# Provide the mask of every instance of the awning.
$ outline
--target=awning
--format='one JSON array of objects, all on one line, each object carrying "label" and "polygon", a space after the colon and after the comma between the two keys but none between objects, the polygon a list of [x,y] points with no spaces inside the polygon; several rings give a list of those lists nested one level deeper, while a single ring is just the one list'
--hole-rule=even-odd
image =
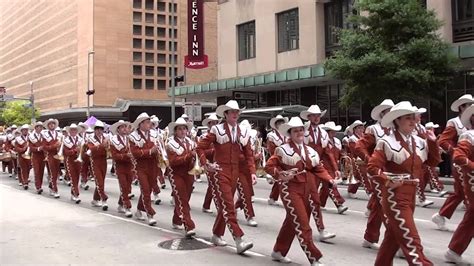
[{"label": "awning", "polygon": [[[274,117],[279,114],[286,117],[299,116],[300,112],[309,108],[302,105],[289,105],[287,106],[283,106],[267,107],[248,109],[243,110],[240,117],[244,119],[255,120],[268,120]],[[206,113],[205,116],[208,116],[213,113]]]}]

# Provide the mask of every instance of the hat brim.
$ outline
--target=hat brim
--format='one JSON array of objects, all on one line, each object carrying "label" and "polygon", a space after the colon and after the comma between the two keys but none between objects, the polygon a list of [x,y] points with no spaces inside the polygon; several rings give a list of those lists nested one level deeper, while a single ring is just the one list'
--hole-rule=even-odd
[{"label": "hat brim", "polygon": [[279,121],[284,121],[282,122],[287,123],[289,119],[286,117],[280,118],[282,117],[276,118],[278,117],[275,117],[271,119],[269,124],[271,128],[276,130],[276,123]]},{"label": "hat brim", "polygon": [[82,127],[79,126],[72,128],[69,126],[67,126],[65,130],[69,133],[70,133],[70,130],[73,129],[77,129],[78,133],[79,134],[83,132],[83,131]]},{"label": "hat brim", "polygon": [[120,126],[125,125],[129,126],[133,125],[129,122],[117,122],[112,125],[111,124],[110,131],[115,135],[117,135],[117,131]]},{"label": "hat brim", "polygon": [[341,131],[342,127],[343,126],[338,125],[334,127],[325,126],[321,126],[321,128],[327,131],[335,131],[337,132]]},{"label": "hat brim", "polygon": [[218,121],[216,122],[220,123],[221,119],[216,119],[218,120],[213,119],[205,118],[202,123],[202,125],[208,127],[208,124],[213,121]]},{"label": "hat brim", "polygon": [[379,105],[375,107],[374,107],[371,112],[371,118],[376,121],[380,121],[382,118],[380,116],[381,113],[385,110],[389,109],[394,106],[388,105]]},{"label": "hat brim", "polygon": [[169,135],[174,135],[174,133],[175,127],[180,126],[186,126],[189,132],[192,128],[193,126],[193,122],[181,123],[172,122],[168,125]]},{"label": "hat brim", "polygon": [[459,107],[464,104],[469,103],[474,103],[474,101],[473,101],[469,99],[464,98],[462,99],[458,99],[453,102],[451,106],[451,110],[454,112],[459,112]]},{"label": "hat brim", "polygon": [[51,120],[47,120],[44,124],[44,127],[48,127],[50,123],[54,123],[55,124],[55,128],[57,128],[59,124],[59,121],[56,119],[49,119]]},{"label": "hat brim", "polygon": [[230,107],[226,105],[219,105],[216,110],[216,114],[218,117],[225,118],[225,114],[224,113],[229,110],[238,110],[240,114],[244,109],[245,111],[245,107],[240,109],[235,109]]},{"label": "hat brim", "polygon": [[309,128],[310,124],[308,123],[303,124],[305,125],[293,126],[290,125],[286,123],[282,125],[281,125],[279,129],[278,130],[281,135],[288,137],[290,137],[290,129],[294,128],[303,127],[305,131]]},{"label": "hat brim", "polygon": [[305,120],[309,120],[308,117],[309,115],[314,114],[319,114],[321,118],[322,117],[326,114],[327,110],[326,110],[321,111],[321,113],[316,113],[310,112],[306,110],[300,113],[300,117]]},{"label": "hat brim", "polygon": [[366,124],[366,122],[361,123],[363,124],[350,124],[352,125],[348,126],[347,131],[353,133],[354,128],[358,126],[365,126]]},{"label": "hat brim", "polygon": [[462,114],[460,118],[461,122],[466,128],[471,129],[472,129],[471,120],[470,122],[471,117],[474,113],[474,105],[472,105],[466,109]]},{"label": "hat brim", "polygon": [[141,118],[137,118],[132,124],[135,129],[139,129],[138,128],[140,124],[141,123],[146,120],[151,120],[151,118],[149,117],[139,117]]},{"label": "hat brim", "polygon": [[384,127],[394,127],[393,121],[397,118],[398,118],[402,116],[412,114],[416,114],[416,110],[412,109],[399,109],[401,110],[397,110],[391,111],[384,116],[381,121],[381,125]]}]

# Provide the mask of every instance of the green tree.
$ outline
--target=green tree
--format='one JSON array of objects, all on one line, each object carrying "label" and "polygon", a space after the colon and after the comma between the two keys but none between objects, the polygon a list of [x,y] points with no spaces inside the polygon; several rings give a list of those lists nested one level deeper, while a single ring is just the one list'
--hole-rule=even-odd
[{"label": "green tree", "polygon": [[443,95],[445,86],[452,78],[457,69],[457,59],[450,55],[448,51],[448,46],[436,32],[442,24],[436,17],[434,11],[422,7],[419,0],[358,0],[357,5],[357,15],[351,16],[350,21],[354,24],[354,28],[341,30],[339,34],[341,47],[325,62],[325,66],[330,76],[346,81],[346,94],[340,99],[342,106],[348,106],[354,101],[358,100],[375,104],[385,98],[390,98],[394,100],[421,99],[438,99]]},{"label": "green tree", "polygon": [[[8,125],[16,124],[18,126],[25,124],[30,124],[32,112],[31,107],[29,107],[29,101],[9,101],[4,104],[4,107],[1,111],[1,120]],[[37,108],[35,111],[35,118],[39,118],[40,114],[39,110]]]}]

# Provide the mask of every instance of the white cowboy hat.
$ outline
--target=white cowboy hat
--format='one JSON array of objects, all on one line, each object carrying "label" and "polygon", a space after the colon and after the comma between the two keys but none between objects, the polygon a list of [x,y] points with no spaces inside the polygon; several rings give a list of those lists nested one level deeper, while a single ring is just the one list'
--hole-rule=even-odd
[{"label": "white cowboy hat", "polygon": [[55,130],[56,131],[60,132],[62,129],[60,127],[56,127]]},{"label": "white cowboy hat", "polygon": [[437,129],[435,128],[439,128],[439,125],[437,124],[432,123],[434,122],[429,122],[425,124],[425,128],[428,129],[433,128]]},{"label": "white cowboy hat", "polygon": [[309,123],[304,124],[301,119],[300,117],[292,117],[288,122],[280,126],[279,129],[280,134],[284,135],[285,136],[290,137],[290,133],[289,130],[293,128],[301,127],[305,127],[304,128],[306,131],[309,126]]},{"label": "white cowboy hat", "polygon": [[416,114],[418,110],[419,109],[415,107],[408,101],[403,101],[398,103],[390,109],[390,111],[382,118],[381,125],[384,127],[392,127],[394,126],[393,122],[395,119],[405,115],[412,114]]},{"label": "white cowboy hat", "polygon": [[327,110],[325,110],[321,111],[320,107],[317,105],[311,105],[308,109],[308,110],[301,111],[300,116],[302,119],[307,120],[308,120],[308,115],[313,114],[320,114],[320,115],[322,118],[325,114]]},{"label": "white cowboy hat", "polygon": [[474,127],[471,124],[471,117],[474,113],[474,105],[471,105],[463,112],[460,118],[461,122],[466,128],[471,129]]},{"label": "white cowboy hat", "polygon": [[84,131],[88,129],[89,127],[86,123],[82,122],[81,121],[78,125],[78,126],[83,128]]},{"label": "white cowboy hat", "polygon": [[117,135],[117,131],[120,126],[125,125],[130,126],[131,124],[130,122],[122,120],[120,120],[115,123],[111,125],[110,130],[114,135]]},{"label": "white cowboy hat", "polygon": [[30,130],[30,125],[26,124],[22,125],[19,129],[20,131],[24,129]]},{"label": "white cowboy hat", "polygon": [[216,112],[217,116],[224,118],[225,117],[224,113],[229,110],[238,110],[239,112],[245,109],[246,108],[239,108],[237,101],[233,100],[229,100],[225,105],[221,105],[217,107]]},{"label": "white cowboy hat", "polygon": [[363,122],[359,120],[357,120],[352,123],[352,124],[348,126],[346,130],[351,133],[353,133],[354,128],[358,126],[365,126],[366,124],[366,122]]},{"label": "white cowboy hat", "polygon": [[253,124],[252,124],[246,119],[242,120],[239,124],[241,126],[245,128],[250,129],[252,128]]},{"label": "white cowboy hat", "polygon": [[17,126],[14,124],[9,128],[13,129],[17,129]]},{"label": "white cowboy hat", "polygon": [[277,116],[271,119],[269,123],[271,128],[277,130],[276,126],[276,122],[280,121],[284,121],[282,122],[286,123],[288,122],[288,118],[286,117],[280,116],[282,115],[277,115]]},{"label": "white cowboy hat", "polygon": [[327,131],[335,131],[337,132],[341,130],[342,128],[342,126],[334,124],[336,123],[332,121],[328,121],[330,122],[326,122],[323,126],[322,124],[321,128]]},{"label": "white cowboy hat", "polygon": [[40,126],[44,128],[44,126],[42,122],[41,121],[37,121],[34,125],[34,127]]},{"label": "white cowboy hat", "polygon": [[78,125],[74,123],[73,122],[70,126],[66,126],[65,129],[69,134],[71,129],[76,129],[78,134],[82,132],[83,128]]},{"label": "white cowboy hat", "polygon": [[452,103],[451,106],[451,110],[454,112],[459,112],[459,107],[464,104],[469,103],[474,103],[474,100],[471,94],[466,94],[464,95],[463,95]]},{"label": "white cowboy hat", "polygon": [[53,119],[51,118],[49,119],[44,122],[44,126],[47,128],[49,127],[47,126],[51,123],[54,123],[56,129],[57,126],[58,128],[59,121],[57,119]]},{"label": "white cowboy hat", "polygon": [[64,127],[62,129],[63,133],[65,131],[67,131],[67,129],[68,128]]},{"label": "white cowboy hat", "polygon": [[371,112],[371,118],[376,121],[380,121],[381,119],[380,115],[383,111],[392,107],[395,105],[393,101],[390,99],[385,99],[378,105],[373,108]]},{"label": "white cowboy hat", "polygon": [[90,127],[86,129],[85,132],[86,133],[93,133],[94,132],[92,128],[91,129]]},{"label": "white cowboy hat", "polygon": [[349,133],[353,133],[349,131],[349,126],[347,126],[344,131],[344,135],[348,135]]},{"label": "white cowboy hat", "polygon": [[174,122],[169,123],[168,127],[169,131],[169,135],[173,135],[176,126],[180,126],[183,125],[187,127],[188,131],[192,130],[193,124],[192,122],[187,122],[183,119],[185,118],[180,117]]},{"label": "white cowboy hat", "polygon": [[189,119],[189,116],[185,113],[184,113],[179,117],[185,119]]},{"label": "white cowboy hat", "polygon": [[96,127],[103,128],[104,130],[105,126],[105,125],[102,121],[98,120],[97,120],[93,126],[93,129],[98,128]]},{"label": "white cowboy hat", "polygon": [[423,108],[419,108],[416,106],[413,107],[417,108],[417,110],[416,114],[422,114],[427,112],[427,109],[422,107]]},{"label": "white cowboy hat", "polygon": [[156,115],[152,115],[150,118],[151,121],[155,127],[158,126],[161,121]]},{"label": "white cowboy hat", "polygon": [[213,121],[218,121],[219,124],[220,120],[215,113],[213,113],[211,114],[206,118],[202,121],[202,125],[207,127],[210,122]]},{"label": "white cowboy hat", "polygon": [[139,128],[139,124],[144,121],[152,118],[145,112],[144,112],[140,114],[133,123],[133,128],[137,129]]}]

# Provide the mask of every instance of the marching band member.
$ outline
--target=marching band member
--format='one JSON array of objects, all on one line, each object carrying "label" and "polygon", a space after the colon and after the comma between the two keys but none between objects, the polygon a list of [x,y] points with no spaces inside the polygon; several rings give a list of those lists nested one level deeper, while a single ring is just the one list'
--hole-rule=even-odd
[{"label": "marching band member", "polygon": [[118,178],[120,191],[120,196],[118,202],[118,212],[123,213],[128,218],[132,217],[131,207],[131,203],[129,195],[132,189],[132,183],[133,179],[136,174],[136,162],[131,152],[129,137],[131,127],[131,123],[120,120],[110,127],[110,131],[114,134],[111,138],[111,150],[112,158],[115,162],[117,178]]},{"label": "marching band member", "polygon": [[[435,171],[434,167],[430,167],[425,164],[423,166],[424,171],[424,175],[420,179],[418,186],[418,190],[417,192],[418,196],[418,200],[416,204],[417,206],[426,207],[431,206],[434,202],[426,199],[425,190],[427,183],[431,180],[433,175],[434,175],[433,171]],[[421,138],[426,139],[427,135],[426,136],[427,131],[425,127],[421,123],[421,115],[427,111],[426,108],[419,108],[417,113],[415,115],[416,124],[415,129],[412,133]]]},{"label": "marching band member", "polygon": [[[247,221],[247,225],[254,227],[258,226],[258,224],[255,220],[255,212],[253,207],[252,198],[254,194],[253,185],[256,184],[256,180],[253,182],[251,174],[249,170],[246,166],[246,157],[241,153],[240,160],[239,172],[239,177],[237,183],[237,190],[239,194],[238,200],[235,204],[236,209],[241,209],[244,211],[244,215]],[[246,118],[240,122],[239,126],[247,129],[249,133],[251,146],[254,158],[257,160],[261,160],[263,155],[261,151],[256,151],[256,144],[259,140],[257,135],[258,133],[256,130],[252,129],[252,126]],[[260,149],[262,148],[260,144]]]},{"label": "marching band member", "polygon": [[47,160],[47,162],[51,176],[49,181],[50,195],[55,198],[59,198],[60,196],[58,192],[57,182],[60,174],[60,160],[56,159],[55,156],[57,157],[61,144],[61,140],[62,136],[55,130],[59,123],[57,119],[49,119],[44,123],[47,130],[42,132],[43,146]]},{"label": "marching band member", "polygon": [[34,131],[29,134],[28,139],[29,145],[31,152],[31,159],[34,175],[36,192],[40,195],[43,191],[42,186],[44,173],[45,169],[45,154],[43,148],[42,142],[43,142],[42,136],[42,132],[44,127],[42,122],[36,122],[34,126]]},{"label": "marching band member", "polygon": [[65,128],[67,133],[63,140],[64,146],[64,161],[66,169],[68,169],[69,176],[71,180],[71,200],[78,204],[82,201],[79,197],[79,183],[81,166],[81,162],[77,160],[80,153],[81,147],[83,143],[83,139],[79,136],[81,128],[73,122],[71,125]]},{"label": "marching band member", "polygon": [[[153,132],[154,138],[160,141],[164,144],[163,136],[163,132],[164,131],[159,128],[159,124],[161,121],[159,118],[152,114],[151,119],[152,125],[152,129],[151,131]],[[159,169],[158,174],[158,179],[161,185],[161,188],[164,189],[166,188],[165,180],[164,175],[165,177],[165,173],[162,171],[165,169]],[[157,191],[156,192],[154,188],[154,194],[157,195],[160,193],[159,187]],[[158,199],[156,199],[155,200],[155,205],[157,201],[157,200],[161,201],[158,196]]]},{"label": "marching band member", "polygon": [[[323,164],[330,164],[334,169],[338,169],[334,156],[328,149],[329,137],[326,131],[319,126],[320,120],[325,114],[327,110],[321,111],[319,105],[313,105],[309,107],[309,109],[301,112],[300,117],[305,120],[308,120],[308,129],[305,135],[305,144],[316,150]],[[317,177],[315,184],[316,189],[312,193],[312,200],[313,204],[311,204],[313,217],[317,226],[319,233],[317,237],[319,241],[324,241],[331,238],[334,238],[336,235],[325,230],[322,212],[321,213],[320,199],[318,189],[321,182],[328,182]],[[340,172],[336,171],[335,176],[340,177]]]},{"label": "marching band member", "polygon": [[358,182],[354,184],[349,184],[347,191],[350,198],[357,198],[356,194],[359,187],[362,186],[365,190],[369,196],[371,192],[371,187],[367,176],[367,172],[365,162],[362,158],[357,155],[356,148],[357,142],[364,137],[365,126],[366,122],[363,122],[359,120],[355,120],[348,128],[348,131],[352,133],[351,137],[348,139],[349,149],[352,156],[352,163],[354,171],[354,177]]},{"label": "marching band member", "polygon": [[[65,170],[63,181],[66,185],[71,186],[71,179],[70,175],[69,170],[65,161],[63,165]],[[63,127],[61,132],[62,132],[63,137],[63,141],[69,136],[66,127]]]},{"label": "marching band member", "polygon": [[[459,112],[458,116],[449,120],[448,121],[446,127],[439,137],[438,142],[441,148],[452,157],[453,151],[457,144],[459,136],[466,131],[466,127],[461,123],[460,118],[465,109],[467,109],[474,101],[473,97],[469,94],[465,94],[453,102],[450,109],[455,112]],[[445,223],[446,223],[446,219],[450,219],[458,205],[465,199],[462,182],[463,176],[461,169],[458,164],[453,164],[453,168],[452,175],[454,179],[454,193],[450,193],[450,194],[442,206],[439,212],[432,216],[432,221],[437,225],[440,230],[447,230]]]},{"label": "marching band member", "polygon": [[12,159],[9,163],[9,166],[10,177],[17,177],[18,173],[17,162],[16,158],[14,154],[14,147],[13,142],[16,138],[15,133],[17,129],[17,125],[12,125],[10,128],[10,133],[7,131],[5,148],[7,152],[11,152],[12,154]]},{"label": "marching band member", "polygon": [[81,121],[78,125],[81,129],[80,137],[83,139],[83,144],[81,148],[83,151],[81,155],[82,157],[81,172],[80,170],[81,179],[81,183],[80,187],[84,189],[84,190],[88,190],[89,189],[89,185],[87,184],[89,176],[90,176],[90,156],[87,155],[87,142],[88,138],[92,135],[93,131],[88,125],[82,122]]},{"label": "marching band member", "polygon": [[104,128],[105,126],[103,122],[98,119],[93,126],[94,134],[87,139],[87,143],[88,151],[85,153],[89,153],[92,173],[95,183],[95,188],[93,198],[91,205],[94,207],[102,207],[102,210],[107,211],[108,209],[107,201],[108,197],[105,191],[105,179],[107,168],[107,149],[109,148],[110,142],[104,135]]},{"label": "marching band member", "polygon": [[28,189],[29,177],[30,170],[31,164],[31,157],[27,158],[25,153],[28,149],[28,135],[30,127],[28,124],[25,124],[19,128],[21,135],[15,138],[15,145],[14,149],[18,156],[18,163],[20,168],[19,183],[26,190]]},{"label": "marching band member", "polygon": [[[234,238],[236,245],[237,253],[240,254],[253,247],[253,243],[246,241],[242,238],[244,234],[237,222],[236,211],[233,200],[236,188],[240,170],[239,158],[242,152],[245,156],[252,180],[256,180],[255,169],[255,161],[252,152],[249,133],[247,129],[240,127],[237,123],[241,110],[235,100],[230,100],[224,105],[220,105],[216,110],[216,114],[221,117],[225,117],[226,122],[213,126],[208,134],[198,143],[197,150],[201,163],[210,174],[216,174],[211,180],[214,181],[214,192],[218,213],[214,224],[212,242],[218,246],[225,246],[226,242],[221,238],[224,234],[226,224]],[[215,163],[211,164],[207,162],[205,151],[209,149],[213,144],[215,151]]]},{"label": "marching band member", "polygon": [[[333,185],[334,186],[329,187],[327,182],[323,182],[321,188],[319,192],[320,196],[321,205],[324,209],[328,197],[330,197],[336,207],[339,214],[342,214],[348,210],[348,206],[344,206],[345,199],[340,195],[337,186]],[[342,127],[337,125],[334,122],[330,121],[325,123],[321,128],[327,131],[329,138],[328,142],[328,146],[329,152],[333,154],[336,161],[338,163],[341,156],[342,149],[342,145],[340,141],[336,136],[336,132],[340,131]],[[330,163],[324,166],[325,168],[332,177],[334,179],[336,179],[336,171],[339,171],[339,168],[332,168]]]},{"label": "marching band member", "polygon": [[[150,226],[156,225],[156,220],[152,219],[156,213],[151,204],[151,196],[153,184],[157,182],[158,164],[158,156],[159,150],[154,141],[150,135],[151,123],[149,115],[146,113],[141,113],[133,123],[133,128],[136,130],[130,135],[131,143],[131,150],[133,155],[136,160],[136,164],[137,174],[140,186],[141,193],[138,202],[137,211],[135,214],[136,218],[143,221],[147,221]],[[142,215],[142,211],[146,213],[146,215]]]},{"label": "marching band member", "polygon": [[[207,174],[208,182],[208,186],[203,204],[202,209],[203,213],[212,213],[212,211],[210,207],[212,199],[214,198],[213,193],[213,184],[214,182],[210,179],[214,176],[211,174]],[[207,127],[208,131],[199,138],[202,139],[208,134],[212,127],[220,123],[220,120],[214,112],[213,114],[203,120],[202,125]],[[210,147],[210,148],[205,151],[205,153],[206,157],[209,162],[214,162],[215,151],[212,143]]]},{"label": "marching band member", "polygon": [[[431,191],[433,193],[437,193],[440,197],[444,197],[448,192],[444,190],[444,186],[443,182],[439,179],[439,175],[435,168],[431,168],[431,170],[430,174],[431,178],[429,179]],[[436,129],[439,128],[439,125],[432,122],[429,122],[425,124],[425,129],[431,131],[436,135]]]},{"label": "marching band member", "polygon": [[414,220],[415,199],[418,181],[423,175],[423,163],[433,166],[437,165],[441,160],[438,146],[434,134],[429,132],[426,140],[412,134],[416,124],[415,115],[418,109],[409,102],[403,101],[392,107],[388,113],[383,116],[381,125],[386,127],[393,126],[393,133],[380,139],[368,163],[368,171],[382,192],[382,209],[387,219],[385,236],[378,253],[375,265],[391,265],[398,248],[402,250],[407,260],[410,265],[434,265],[424,254],[420,238]]},{"label": "marching band member", "polygon": [[462,257],[462,255],[469,245],[474,236],[474,105],[472,105],[463,112],[460,119],[462,123],[468,130],[460,136],[457,146],[453,150],[453,162],[462,168],[463,172],[463,185],[464,191],[468,204],[463,218],[455,231],[449,244],[449,248],[445,255],[447,261],[462,265],[472,265]]},{"label": "marching band member", "polygon": [[318,154],[313,148],[304,144],[305,132],[309,124],[304,125],[300,118],[292,117],[289,122],[280,126],[279,130],[281,134],[290,138],[290,140],[276,149],[274,153],[267,163],[266,168],[266,172],[272,175],[281,186],[280,192],[282,201],[286,210],[286,217],[282,225],[271,255],[273,259],[286,263],[291,263],[290,259],[286,257],[295,236],[295,234],[305,254],[312,265],[320,265],[319,261],[322,255],[315,245],[312,238],[312,231],[310,225],[310,210],[314,204],[313,200],[312,191],[317,189],[315,182],[317,178],[333,184],[333,179],[327,172],[320,162]]},{"label": "marching band member", "polygon": [[[267,134],[267,142],[266,142],[268,153],[269,151],[270,156],[274,155],[276,148],[286,143],[288,139],[283,135],[279,133],[278,128],[283,124],[288,122],[288,118],[286,118],[280,115],[278,115],[270,120],[270,126],[273,130]],[[280,193],[280,186],[279,182],[273,182],[272,190],[269,196],[268,203],[270,205],[277,205],[276,203],[278,200]]]},{"label": "marching band member", "polygon": [[196,145],[187,135],[189,130],[192,128],[192,123],[186,121],[182,118],[178,118],[175,122],[171,122],[168,126],[170,137],[166,147],[167,153],[169,157],[169,162],[172,173],[169,180],[172,187],[175,205],[174,206],[174,214],[172,220],[172,225],[174,229],[181,229],[183,226],[186,233],[186,237],[191,237],[195,235],[195,225],[191,217],[189,202],[191,198],[191,194],[193,189],[194,180],[194,176],[189,174],[189,171],[193,168],[196,161],[197,155],[194,149]]},{"label": "marching band member", "polygon": [[[381,125],[381,121],[394,105],[393,101],[390,99],[385,99],[378,105],[373,108],[371,112],[371,118],[376,121],[376,123],[366,128],[365,133],[361,139],[357,141],[355,149],[355,156],[362,158],[365,163],[368,163],[369,159],[372,155],[374,151],[378,141],[382,138],[391,134],[391,129]],[[372,190],[367,206],[368,211],[366,215],[368,218],[362,246],[366,248],[379,249],[378,243],[380,236],[380,230],[383,220],[383,213],[381,205],[382,197],[381,190],[379,187],[378,183],[373,182],[372,177],[370,177],[370,187]]]}]

